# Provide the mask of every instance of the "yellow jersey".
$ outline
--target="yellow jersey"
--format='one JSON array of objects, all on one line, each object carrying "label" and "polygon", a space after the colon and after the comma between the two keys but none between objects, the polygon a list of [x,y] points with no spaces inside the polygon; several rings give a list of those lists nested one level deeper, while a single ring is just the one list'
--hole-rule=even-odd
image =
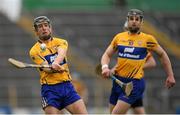
[{"label": "yellow jersey", "polygon": [[[57,48],[62,48],[66,49],[68,48],[68,44],[66,40],[58,38],[53,38],[47,43],[46,44],[46,48],[41,48],[41,42],[39,41],[31,48],[29,53],[32,60],[37,64],[41,64],[45,61],[46,61],[51,65],[54,60],[57,56]],[[38,69],[38,70],[40,74],[40,83],[43,84],[55,84],[60,83],[66,81],[71,81],[72,79],[69,73],[69,71],[68,67],[67,62],[67,57],[65,57],[63,61],[59,64],[62,66],[67,70],[68,70],[67,72],[60,73],[58,72],[50,73],[46,72],[41,69]]]},{"label": "yellow jersey", "polygon": [[135,35],[130,34],[127,32],[123,32],[118,34],[113,38],[113,39],[110,45],[112,46],[115,51],[117,51],[118,54],[117,65],[115,69],[115,73],[120,76],[123,77],[130,78],[141,79],[144,75],[144,73],[143,68],[148,54],[151,50],[159,45],[156,39],[151,35],[141,32],[138,34],[133,34]]}]

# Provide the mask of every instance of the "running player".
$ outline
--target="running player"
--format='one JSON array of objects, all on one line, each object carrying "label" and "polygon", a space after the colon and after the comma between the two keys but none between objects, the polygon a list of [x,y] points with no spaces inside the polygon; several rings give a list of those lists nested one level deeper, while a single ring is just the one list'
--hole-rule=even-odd
[{"label": "running player", "polygon": [[[134,114],[145,114],[145,110],[143,104],[143,98],[141,98],[136,101],[131,105],[131,108]],[[147,57],[146,58],[145,64],[143,68],[144,69],[148,69],[156,66],[156,62],[151,53],[148,53]],[[125,30],[123,31],[128,31],[128,21],[126,21],[123,28]],[[110,104],[109,106],[110,108],[110,113],[111,113],[115,105]],[[111,69],[111,73],[113,73],[114,75],[115,71],[116,66],[115,66]]]},{"label": "running player", "polygon": [[132,105],[139,99],[142,98],[143,93],[145,88],[144,73],[143,68],[145,63],[146,57],[149,52],[155,52],[159,57],[161,61],[165,71],[167,75],[167,78],[165,84],[166,87],[169,88],[173,87],[175,84],[175,80],[172,69],[170,60],[169,59],[167,54],[158,43],[157,41],[152,35],[146,34],[140,31],[141,25],[143,21],[143,12],[137,9],[131,9],[128,13],[127,17],[128,25],[128,30],[127,32],[123,32],[116,35],[104,53],[101,59],[102,71],[102,76],[108,79],[111,74],[111,71],[108,66],[111,58],[114,53],[117,53],[118,55],[117,65],[115,69],[115,74],[116,78],[126,83],[132,81],[133,83],[133,89],[131,93],[128,97],[124,94],[122,90],[117,84],[113,83],[113,87],[111,93],[110,100],[110,104],[115,105],[111,113],[114,114],[122,114],[126,113],[131,106]]},{"label": "running player", "polygon": [[61,110],[65,108],[68,111],[73,114],[87,114],[87,111],[85,105],[83,101],[80,97],[75,90],[73,84],[72,86],[71,80],[72,80],[70,75],[67,63],[67,58],[66,56],[68,48],[68,42],[65,40],[60,38],[52,37],[52,29],[50,21],[46,16],[40,16],[34,19],[34,28],[35,32],[38,37],[39,38],[37,43],[31,48],[30,52],[30,56],[35,63],[40,65],[43,64],[48,64],[52,66],[52,68],[41,68],[39,69],[40,75],[41,91],[42,101],[42,107],[46,114],[58,114],[62,113]]}]

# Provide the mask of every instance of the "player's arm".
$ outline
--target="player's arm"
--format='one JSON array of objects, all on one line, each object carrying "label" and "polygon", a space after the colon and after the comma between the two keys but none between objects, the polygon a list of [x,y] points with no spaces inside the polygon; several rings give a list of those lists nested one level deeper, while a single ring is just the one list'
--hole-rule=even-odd
[{"label": "player's arm", "polygon": [[58,47],[57,50],[58,54],[53,63],[52,62],[52,67],[53,69],[61,72],[64,71],[64,66],[63,68],[60,64],[64,59],[65,58],[67,53],[67,49]]},{"label": "player's arm", "polygon": [[109,77],[111,73],[111,72],[108,65],[109,65],[110,61],[110,60],[112,56],[115,52],[115,51],[111,45],[106,49],[106,50],[103,55],[101,59],[102,71],[102,76],[105,77]]},{"label": "player's arm", "polygon": [[57,45],[58,45],[57,50],[56,48],[57,52],[57,56],[52,64],[52,68],[55,70],[59,71],[60,72],[64,72],[65,71],[64,67],[60,65],[61,61],[62,63],[65,58],[66,58],[68,46],[68,42],[65,40],[61,41],[59,41]]},{"label": "player's arm", "polygon": [[156,62],[154,58],[151,54],[149,54],[146,59],[145,65],[144,65],[143,69],[145,69],[152,68],[156,66]]},{"label": "player's arm", "polygon": [[167,54],[160,45],[157,45],[157,47],[153,48],[153,52],[154,50],[158,55],[160,59],[164,69],[167,75],[167,77],[166,81],[165,86],[169,88],[173,87],[175,84],[175,80],[171,64],[170,60]]}]

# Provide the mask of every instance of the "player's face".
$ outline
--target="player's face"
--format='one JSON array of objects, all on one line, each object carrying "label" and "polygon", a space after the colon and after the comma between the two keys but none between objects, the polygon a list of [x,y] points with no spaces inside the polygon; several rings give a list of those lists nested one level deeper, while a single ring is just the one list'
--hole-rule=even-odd
[{"label": "player's face", "polygon": [[129,16],[128,21],[128,28],[131,33],[135,33],[139,32],[139,28],[140,30],[142,20],[141,20],[140,16],[135,16],[137,15],[133,16]]},{"label": "player's face", "polygon": [[49,26],[48,22],[43,22],[37,25],[36,33],[39,37],[41,40],[48,40],[51,36],[51,30],[52,32],[50,25]]}]

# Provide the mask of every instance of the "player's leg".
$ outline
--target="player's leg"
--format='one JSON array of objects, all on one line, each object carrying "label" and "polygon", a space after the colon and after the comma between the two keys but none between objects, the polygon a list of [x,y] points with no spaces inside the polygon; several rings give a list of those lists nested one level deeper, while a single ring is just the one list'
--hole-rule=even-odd
[{"label": "player's leg", "polygon": [[87,111],[84,103],[82,99],[79,100],[67,106],[66,105],[66,109],[71,113],[76,114],[87,114]]},{"label": "player's leg", "polygon": [[66,91],[66,95],[63,99],[63,103],[64,101],[63,105],[70,113],[75,114],[87,114],[87,112],[84,102],[75,90],[74,85],[73,87],[72,82],[71,84],[70,82],[66,84],[65,91]]},{"label": "player's leg", "polygon": [[[132,109],[134,114],[145,114],[145,110],[143,106],[143,102],[141,97],[140,99],[139,99],[134,103],[131,105]],[[112,112],[113,108],[114,110],[115,105],[111,104],[109,104],[110,112],[111,114]],[[124,109],[124,108],[123,107],[123,109]]]},{"label": "player's leg", "polygon": [[135,114],[145,114],[146,113],[144,107],[137,107],[133,108],[134,115]]},{"label": "player's leg", "polygon": [[44,109],[45,114],[62,114],[62,112],[58,109],[52,106],[48,106],[45,108]]},{"label": "player's leg", "polygon": [[[111,94],[109,100],[109,105],[110,113],[114,113],[113,114],[120,112],[124,112],[119,110],[121,109],[125,110],[126,109],[126,106],[122,107],[124,108],[119,108],[120,105],[119,104],[120,100],[117,98],[125,96],[125,94],[119,85],[113,81],[113,86],[111,90]],[[127,107],[127,109],[128,108],[130,107]],[[129,106],[131,105],[127,105]]]},{"label": "player's leg", "polygon": [[119,100],[118,101],[118,97],[124,96],[124,94],[122,90],[120,90],[119,86],[113,85],[112,92],[111,90],[110,101],[109,99],[110,103],[109,106],[110,112],[111,114],[115,114],[126,113],[130,106],[131,105],[123,101]]},{"label": "player's leg", "polygon": [[113,110],[112,109],[112,114],[125,114],[127,112],[131,105],[130,104],[125,102],[121,100],[118,100],[118,101]]}]

